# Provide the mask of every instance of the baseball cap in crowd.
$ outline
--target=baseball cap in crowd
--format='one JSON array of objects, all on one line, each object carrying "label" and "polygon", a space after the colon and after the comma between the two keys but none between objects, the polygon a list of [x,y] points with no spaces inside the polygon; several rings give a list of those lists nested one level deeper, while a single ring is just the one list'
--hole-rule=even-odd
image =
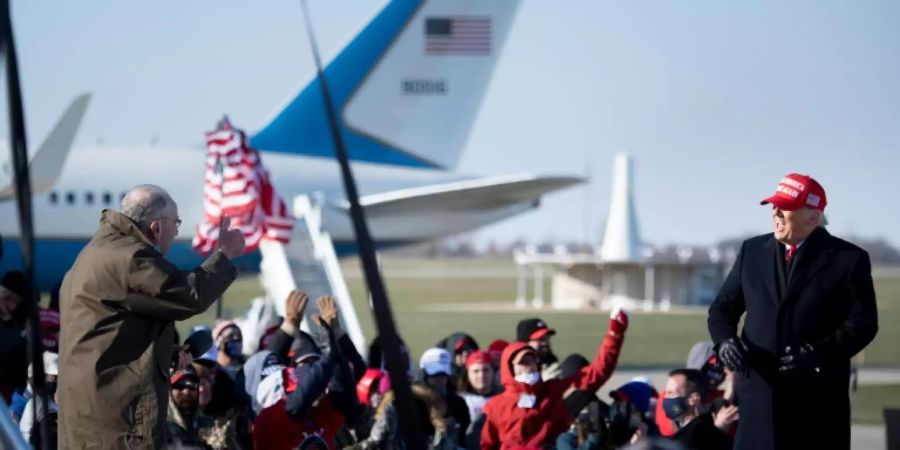
[{"label": "baseball cap in crowd", "polygon": [[576,375],[583,368],[589,365],[590,363],[582,354],[574,353],[566,357],[560,365],[560,369],[561,373],[560,377],[564,379],[570,378]]},{"label": "baseball cap in crowd", "polygon": [[555,330],[548,328],[545,322],[538,318],[533,318],[520,321],[517,326],[517,341],[522,342],[527,342],[530,340],[538,340],[545,336],[551,336],[556,334]]},{"label": "baseball cap in crowd", "polygon": [[175,371],[170,378],[170,384],[172,388],[182,389],[185,388],[199,388],[199,377],[192,367],[188,366],[180,370]]},{"label": "baseball cap in crowd", "polygon": [[659,395],[655,388],[647,381],[639,379],[635,379],[624,384],[609,394],[614,400],[628,400],[643,414],[647,413],[650,407],[651,398],[655,398]]},{"label": "baseball cap in crowd", "polygon": [[322,355],[321,351],[315,343],[312,336],[304,331],[300,330],[297,337],[293,341],[288,354],[289,358],[296,364],[304,362],[313,357],[318,358]]},{"label": "baseball cap in crowd", "polygon": [[502,354],[503,350],[510,344],[506,341],[501,339],[496,339],[489,344],[487,352],[491,357],[495,366],[499,367]]},{"label": "baseball cap in crowd", "polygon": [[492,366],[493,362],[491,355],[484,351],[479,350],[469,354],[466,360],[465,365],[467,369],[472,366],[480,364]]},{"label": "baseball cap in crowd", "polygon": [[825,191],[823,187],[814,179],[809,176],[795,173],[791,173],[784,176],[780,181],[776,189],[775,194],[761,201],[762,206],[770,203],[783,210],[791,211],[806,207],[824,211],[827,203]]},{"label": "baseball cap in crowd", "polygon": [[449,376],[451,373],[451,355],[447,350],[438,348],[432,348],[425,351],[420,359],[420,368],[424,371],[426,375],[431,376],[439,374],[444,374]]},{"label": "baseball cap in crowd", "polygon": [[371,406],[377,405],[370,405],[373,393],[377,393],[382,395],[390,389],[390,380],[387,372],[380,369],[370,368],[364,374],[357,384],[356,390],[358,399],[362,405]]},{"label": "baseball cap in crowd", "polygon": [[472,352],[478,350],[479,348],[475,340],[471,336],[463,334],[454,344],[453,349],[454,353],[458,353],[463,351],[467,351]]},{"label": "baseball cap in crowd", "polygon": [[60,321],[59,314],[56,310],[45,308],[41,308],[39,312],[42,345],[46,349],[54,351],[58,348],[58,336],[60,329]]}]

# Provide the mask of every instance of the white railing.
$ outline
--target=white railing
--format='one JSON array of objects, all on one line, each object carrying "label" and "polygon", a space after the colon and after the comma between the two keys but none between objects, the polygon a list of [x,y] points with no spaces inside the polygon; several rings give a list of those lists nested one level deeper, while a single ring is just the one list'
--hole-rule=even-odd
[{"label": "white railing", "polygon": [[297,196],[294,203],[294,211],[295,217],[305,216],[313,245],[315,258],[322,264],[331,292],[337,301],[342,325],[360,353],[365,354],[365,339],[340,266],[330,235],[322,230],[321,223],[321,206],[313,204],[308,196]]}]

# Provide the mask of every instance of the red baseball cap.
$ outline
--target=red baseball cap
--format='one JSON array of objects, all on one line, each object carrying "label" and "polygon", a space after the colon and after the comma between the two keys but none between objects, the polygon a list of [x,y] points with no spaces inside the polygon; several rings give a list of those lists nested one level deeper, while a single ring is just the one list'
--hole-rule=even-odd
[{"label": "red baseball cap", "polygon": [[466,360],[465,367],[468,368],[477,364],[492,365],[492,357],[488,353],[484,351],[479,350],[472,353],[468,356]]},{"label": "red baseball cap", "polygon": [[783,177],[777,186],[775,194],[761,201],[762,206],[770,203],[783,210],[792,211],[805,207],[813,208],[823,211],[827,205],[825,190],[818,182],[809,176],[795,173],[791,173]]}]

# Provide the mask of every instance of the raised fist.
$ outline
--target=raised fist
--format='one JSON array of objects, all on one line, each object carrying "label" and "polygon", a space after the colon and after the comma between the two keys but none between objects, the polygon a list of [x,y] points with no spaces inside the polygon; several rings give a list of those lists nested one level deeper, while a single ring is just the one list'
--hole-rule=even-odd
[{"label": "raised fist", "polygon": [[224,216],[219,237],[219,248],[226,257],[230,260],[242,255],[245,249],[245,242],[243,234],[239,229],[230,229],[230,219],[228,216]]},{"label": "raised fist", "polygon": [[628,314],[625,310],[620,307],[615,307],[610,314],[610,318],[609,331],[619,335],[624,334],[628,327],[629,322],[629,318]]}]

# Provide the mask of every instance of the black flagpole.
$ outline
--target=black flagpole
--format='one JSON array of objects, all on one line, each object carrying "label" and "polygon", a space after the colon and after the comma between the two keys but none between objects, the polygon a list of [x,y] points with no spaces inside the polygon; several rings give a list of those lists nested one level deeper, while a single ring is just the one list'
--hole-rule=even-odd
[{"label": "black flagpole", "polygon": [[[220,181],[219,189],[220,197],[219,203],[220,213],[218,235],[218,242],[220,242],[224,226],[225,215],[222,211],[222,205],[224,197],[224,165],[221,154],[216,156],[215,170],[214,170]],[[216,300],[216,319],[219,320],[223,319],[224,311],[224,293]],[[223,117],[217,124],[216,130],[223,130],[227,128],[231,128],[231,125],[227,115],[223,115]]]},{"label": "black flagpole", "polygon": [[39,439],[35,448],[41,449],[50,441],[46,421],[38,421],[39,414],[45,417],[48,404],[43,363],[39,322],[38,299],[34,281],[34,263],[33,254],[34,244],[31,197],[31,186],[28,162],[27,145],[16,54],[8,0],[3,0],[0,15],[0,46],[6,65],[8,105],[11,139],[11,148],[14,170],[14,179],[20,228],[20,241],[24,270],[27,282],[25,298],[22,307],[28,308],[27,336],[29,356],[32,366],[32,385],[36,402],[34,412],[34,424],[39,425]]},{"label": "black flagpole", "polygon": [[307,32],[317,70],[317,76],[326,110],[337,157],[341,170],[346,195],[350,203],[350,212],[354,228],[357,244],[365,275],[366,282],[372,297],[372,304],[386,365],[391,381],[398,413],[400,432],[409,450],[424,450],[426,441],[423,430],[414,425],[419,423],[407,375],[408,367],[404,364],[400,349],[400,340],[398,336],[384,285],[378,267],[375,250],[368,228],[364,212],[359,203],[358,192],[349,162],[345,145],[323,70],[313,31],[309,13],[305,0],[300,0]]}]

